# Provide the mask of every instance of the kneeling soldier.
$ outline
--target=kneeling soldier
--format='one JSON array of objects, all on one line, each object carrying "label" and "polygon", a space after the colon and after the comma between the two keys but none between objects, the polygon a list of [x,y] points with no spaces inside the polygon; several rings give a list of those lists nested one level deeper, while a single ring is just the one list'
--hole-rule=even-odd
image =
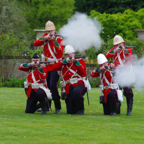
[{"label": "kneeling soldier", "polygon": [[[66,58],[61,61],[57,62],[54,66],[54,70],[61,71],[61,74],[62,80],[60,83],[63,90],[63,94],[67,95],[67,97],[65,97],[65,99],[67,110],[67,114],[73,114],[84,115],[84,99],[83,97],[86,91],[86,88],[83,80],[86,76],[86,67],[85,63],[83,59],[75,59],[75,52],[72,46],[71,45],[67,45],[65,48],[65,54]],[[63,98],[63,95],[62,96]]]},{"label": "kneeling soldier", "polygon": [[90,77],[96,77],[100,76],[101,82],[100,88],[104,96],[103,99],[104,97],[102,104],[103,102],[104,114],[107,115],[116,116],[117,112],[118,114],[118,109],[120,114],[120,102],[118,100],[118,95],[117,90],[119,89],[118,84],[114,83],[112,79],[113,78],[113,74],[111,70],[111,66],[110,68],[108,61],[104,55],[103,54],[99,54],[97,58],[99,66],[100,67],[92,71],[90,75],[92,76]]},{"label": "kneeling soldier", "polygon": [[50,99],[52,98],[51,95],[50,91],[47,87],[46,83],[46,79],[47,75],[45,71],[46,71],[46,67],[40,65],[40,56],[38,54],[34,54],[32,58],[32,62],[31,63],[27,63],[21,64],[18,69],[27,72],[28,72],[28,76],[26,82],[25,80],[24,85],[26,92],[27,98],[28,96],[26,107],[25,113],[34,113],[37,109],[37,103],[39,100],[40,106],[42,109],[41,114],[44,115],[47,113],[47,101],[46,103],[47,96],[49,100]]}]

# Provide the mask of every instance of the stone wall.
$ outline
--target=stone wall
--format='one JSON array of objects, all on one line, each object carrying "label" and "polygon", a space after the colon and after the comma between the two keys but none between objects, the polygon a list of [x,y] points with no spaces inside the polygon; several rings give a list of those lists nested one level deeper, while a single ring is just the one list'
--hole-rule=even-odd
[{"label": "stone wall", "polygon": [[[1,56],[0,59],[0,78],[2,75],[2,66],[3,68],[4,79],[6,80],[9,78],[7,77],[13,78],[17,78],[17,79],[21,78],[25,78],[27,75],[27,73],[19,70],[18,68],[20,64],[24,63],[28,63],[32,61],[31,60],[30,56],[19,56],[15,57],[8,57],[5,59],[3,61]],[[94,80],[96,83],[97,79],[98,78],[94,78],[90,77],[90,74],[93,69],[95,69],[95,65],[93,64],[87,64],[87,75],[89,79],[90,80]]]}]

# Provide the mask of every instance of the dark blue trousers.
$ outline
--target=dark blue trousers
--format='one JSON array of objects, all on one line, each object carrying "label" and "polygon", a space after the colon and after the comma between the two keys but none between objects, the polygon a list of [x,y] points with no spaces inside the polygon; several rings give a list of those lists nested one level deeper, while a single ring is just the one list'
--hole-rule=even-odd
[{"label": "dark blue trousers", "polygon": [[30,98],[29,96],[27,99],[27,101],[25,113],[34,113],[35,112],[37,108],[36,109],[37,103],[39,100],[40,104],[43,102],[45,102],[46,95],[44,91],[45,90],[39,89],[38,90],[36,93],[33,89],[31,92]]},{"label": "dark blue trousers", "polygon": [[71,84],[69,91],[70,89],[68,96],[67,94],[67,99],[65,100],[67,109],[67,114],[75,114],[79,111],[84,110],[84,99],[83,97],[86,92],[86,89],[84,85],[77,85],[77,86],[73,88]]},{"label": "dark blue trousers", "polygon": [[52,94],[52,98],[53,100],[58,99],[60,99],[59,93],[58,92],[57,83],[59,79],[59,75],[58,75],[57,71],[48,71],[47,74],[47,80],[46,78],[47,82],[47,85],[50,90]]},{"label": "dark blue trousers", "polygon": [[[52,100],[54,100],[55,108],[56,109],[61,109],[61,105],[59,91],[58,93],[57,83],[59,79],[59,76],[57,71],[48,71],[47,74],[47,85],[50,90],[52,94]],[[49,101],[49,105],[51,108],[51,101]]]}]

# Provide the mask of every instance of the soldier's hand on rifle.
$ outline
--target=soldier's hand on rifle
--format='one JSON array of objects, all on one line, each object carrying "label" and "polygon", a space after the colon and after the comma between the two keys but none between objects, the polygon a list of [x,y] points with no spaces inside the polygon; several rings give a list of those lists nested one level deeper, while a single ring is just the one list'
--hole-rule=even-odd
[{"label": "soldier's hand on rifle", "polygon": [[67,57],[66,59],[67,63],[71,63],[72,61],[71,57]]},{"label": "soldier's hand on rifle", "polygon": [[47,41],[51,40],[51,37],[49,33],[48,35],[44,36],[44,41],[46,41],[49,40]]},{"label": "soldier's hand on rifle", "polygon": [[33,61],[30,63],[31,67],[36,67],[36,63]]},{"label": "soldier's hand on rifle", "polygon": [[115,47],[115,51],[114,49],[115,53],[121,53],[119,52],[123,50],[122,49],[118,47],[116,49]]},{"label": "soldier's hand on rifle", "polygon": [[103,66],[102,67],[101,66],[99,70],[102,72],[103,72],[107,69]]}]

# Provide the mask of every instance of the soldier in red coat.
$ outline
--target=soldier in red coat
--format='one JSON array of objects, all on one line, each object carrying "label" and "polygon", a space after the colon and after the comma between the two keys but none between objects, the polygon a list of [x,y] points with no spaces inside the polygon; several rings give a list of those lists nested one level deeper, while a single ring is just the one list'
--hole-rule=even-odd
[{"label": "soldier in red coat", "polygon": [[[113,44],[114,46],[106,55],[107,58],[113,58],[114,62],[115,65],[118,66],[122,66],[122,67],[126,66],[130,66],[132,63],[132,50],[130,48],[126,49],[125,49],[124,45],[125,47],[125,42],[121,36],[117,35],[114,37]],[[127,102],[127,114],[125,115],[130,116],[132,115],[131,110],[132,112],[133,100],[133,95],[134,97],[133,93],[132,88],[128,87],[123,87],[124,92],[123,93],[126,98]]]},{"label": "soldier in red coat", "polygon": [[[67,114],[73,114],[84,115],[84,99],[83,97],[86,91],[86,88],[83,79],[85,79],[86,75],[86,67],[85,63],[83,59],[75,59],[75,53],[74,49],[71,45],[67,45],[65,48],[65,54],[66,58],[61,61],[57,62],[54,66],[54,70],[61,71],[61,74],[62,80],[60,83],[63,93],[68,96],[65,99],[67,110]],[[63,98],[63,95],[62,96]]]},{"label": "soldier in red coat", "polygon": [[117,112],[118,112],[118,108],[120,108],[120,101],[119,103],[118,98],[117,91],[119,88],[118,84],[114,83],[113,80],[113,74],[111,70],[112,70],[109,65],[108,61],[104,55],[103,54],[99,54],[97,58],[99,66],[100,67],[96,69],[91,72],[90,76],[93,77],[99,77],[100,75],[101,83],[100,88],[104,96],[103,99],[104,97],[103,103],[102,101],[103,105],[104,113],[106,115],[116,116]]},{"label": "soldier in red coat", "polygon": [[[62,44],[62,38],[60,37],[54,36],[56,35],[51,36],[51,34],[56,34],[55,29],[54,23],[50,21],[48,21],[45,26],[45,30],[46,32],[40,39],[36,39],[34,42],[34,46],[40,46],[44,45],[44,52],[43,59],[50,62],[51,63],[47,65],[47,83],[48,87],[51,91],[52,95],[52,99],[54,100],[55,108],[55,114],[60,113],[61,105],[60,100],[60,96],[58,92],[57,85],[57,84],[59,77],[58,72],[53,69],[53,65],[57,62],[61,60],[63,55],[63,50],[64,46]],[[51,101],[49,101],[49,102],[51,106]]]},{"label": "soldier in red coat", "polygon": [[46,80],[46,75],[47,77],[46,71],[46,67],[44,66],[40,66],[40,56],[38,54],[34,54],[31,63],[27,63],[21,64],[18,69],[27,72],[28,72],[28,76],[26,81],[24,83],[25,91],[26,89],[27,101],[26,108],[25,112],[28,113],[34,113],[36,111],[37,107],[37,103],[39,100],[40,106],[42,109],[41,114],[44,115],[47,113],[47,108],[46,97],[48,97],[48,99],[52,99],[50,91],[47,87]]}]

